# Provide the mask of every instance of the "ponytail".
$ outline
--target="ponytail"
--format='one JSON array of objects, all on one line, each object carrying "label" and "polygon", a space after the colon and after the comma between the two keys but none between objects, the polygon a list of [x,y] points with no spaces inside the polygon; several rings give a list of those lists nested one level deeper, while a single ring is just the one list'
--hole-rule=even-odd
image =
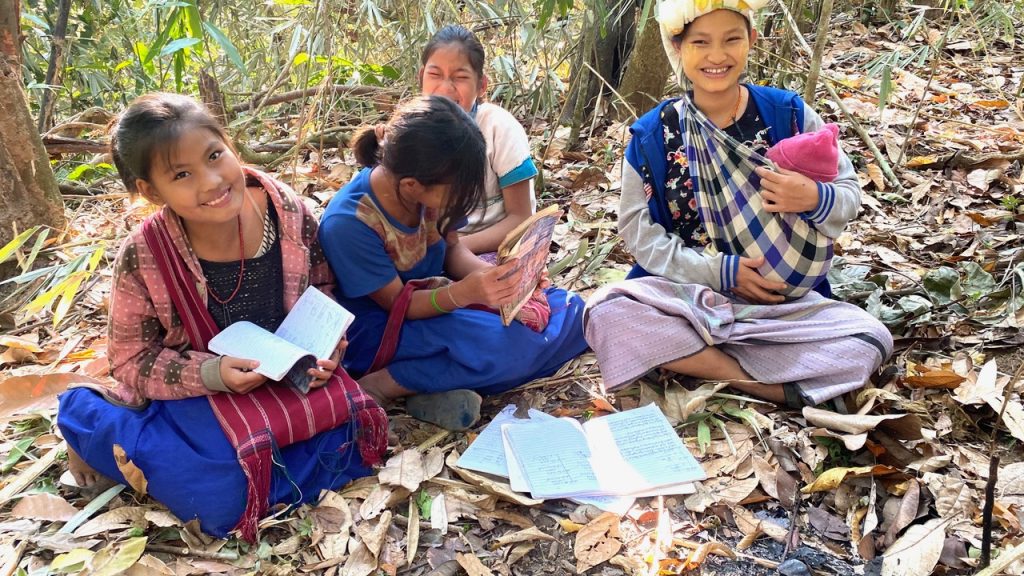
[{"label": "ponytail", "polygon": [[378,164],[380,155],[381,145],[373,125],[362,127],[355,135],[350,145],[356,160],[360,166],[367,167],[371,167]]}]

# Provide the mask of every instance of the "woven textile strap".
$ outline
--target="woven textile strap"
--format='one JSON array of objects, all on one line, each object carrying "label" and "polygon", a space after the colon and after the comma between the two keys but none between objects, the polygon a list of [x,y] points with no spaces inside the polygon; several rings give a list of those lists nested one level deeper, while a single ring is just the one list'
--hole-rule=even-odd
[{"label": "woven textile strap", "polygon": [[754,170],[761,166],[775,168],[770,161],[745,144],[736,140],[713,124],[688,98],[684,98],[680,124],[685,140],[685,149],[699,215],[712,242],[707,251],[750,258],[764,256],[765,262],[757,271],[767,279],[785,283],[788,288],[781,293],[789,299],[800,298],[826,278],[833,257],[833,241],[816,229],[798,214],[769,212],[765,208],[760,189],[760,179]]}]

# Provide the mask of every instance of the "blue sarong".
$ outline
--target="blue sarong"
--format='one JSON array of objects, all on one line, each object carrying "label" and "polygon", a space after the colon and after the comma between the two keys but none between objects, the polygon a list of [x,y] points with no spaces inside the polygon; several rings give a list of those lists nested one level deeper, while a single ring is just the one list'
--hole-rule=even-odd
[{"label": "blue sarong", "polygon": [[[217,537],[225,537],[238,523],[247,503],[247,479],[240,466],[236,452],[227,439],[205,396],[169,401],[153,401],[140,410],[114,405],[93,390],[78,387],[61,395],[58,425],[72,449],[100,473],[116,481],[126,483],[114,460],[112,446],[117,443],[125,450],[127,457],[145,473],[149,494],[184,522],[198,518],[203,531]],[[289,445],[275,454],[270,489],[269,504],[297,504],[315,500],[323,489],[336,489],[352,480],[373,473],[363,463],[357,448],[351,441],[355,423],[319,433],[307,440]]]}]

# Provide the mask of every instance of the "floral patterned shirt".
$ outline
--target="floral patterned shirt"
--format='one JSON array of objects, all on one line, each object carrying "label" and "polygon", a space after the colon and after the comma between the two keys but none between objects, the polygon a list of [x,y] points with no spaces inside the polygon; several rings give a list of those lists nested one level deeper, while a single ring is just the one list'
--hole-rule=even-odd
[{"label": "floral patterned shirt", "polygon": [[[686,156],[679,115],[675,106],[664,106],[661,115],[662,126],[665,142],[667,168],[665,188],[668,207],[672,217],[672,232],[681,237],[687,246],[696,247],[706,246],[710,240],[697,210],[696,199],[693,194],[693,182],[689,170],[689,162]],[[764,154],[770,145],[767,140],[767,128],[761,118],[756,106],[749,104],[738,121],[724,129],[727,134],[751,147],[760,154]],[[643,166],[642,173],[648,198],[652,193],[651,176],[647,168]]]}]

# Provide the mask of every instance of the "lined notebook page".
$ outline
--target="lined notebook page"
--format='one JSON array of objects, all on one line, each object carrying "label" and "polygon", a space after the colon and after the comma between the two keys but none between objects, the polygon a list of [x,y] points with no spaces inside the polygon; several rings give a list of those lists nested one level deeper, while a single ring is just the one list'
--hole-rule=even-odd
[{"label": "lined notebook page", "polygon": [[584,426],[590,446],[599,457],[594,462],[597,476],[601,478],[601,491],[622,494],[636,493],[674,484],[704,480],[706,476],[702,468],[685,447],[656,404],[651,404],[644,407],[614,414],[588,421]]},{"label": "lined notebook page", "polygon": [[506,423],[514,425],[533,421],[554,420],[554,417],[539,411],[530,409],[528,413],[531,418],[521,419],[515,417],[516,406],[511,404],[501,410],[468,447],[457,462],[457,466],[466,469],[492,474],[506,478],[510,476],[505,451],[501,427]]},{"label": "lined notebook page", "polygon": [[502,429],[508,441],[510,450],[516,459],[529,486],[531,494],[534,498],[558,497],[601,493],[600,484],[591,466],[590,447],[580,427],[575,421],[561,418],[549,421],[513,425],[505,424]]}]

